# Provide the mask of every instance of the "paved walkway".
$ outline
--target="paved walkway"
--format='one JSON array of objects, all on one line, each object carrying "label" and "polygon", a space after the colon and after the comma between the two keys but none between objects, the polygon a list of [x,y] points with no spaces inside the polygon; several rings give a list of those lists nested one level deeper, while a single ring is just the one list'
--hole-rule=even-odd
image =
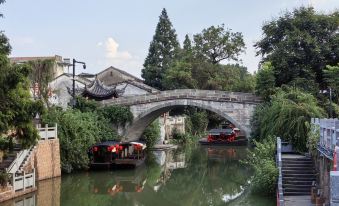
[{"label": "paved walkway", "polygon": [[285,206],[315,206],[315,204],[312,204],[311,201],[311,197],[309,196],[285,196],[284,198],[285,202]]}]

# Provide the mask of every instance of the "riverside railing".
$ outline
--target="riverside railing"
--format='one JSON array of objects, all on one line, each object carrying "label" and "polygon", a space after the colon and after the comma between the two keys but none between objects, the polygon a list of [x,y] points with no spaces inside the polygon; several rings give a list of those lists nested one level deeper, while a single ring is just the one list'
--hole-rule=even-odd
[{"label": "riverside railing", "polygon": [[13,189],[15,192],[21,190],[25,190],[30,188],[34,188],[35,186],[35,170],[33,169],[34,170],[30,173],[27,173],[27,175],[24,171],[23,175],[17,174],[13,174]]},{"label": "riverside railing", "polygon": [[277,185],[277,205],[280,206],[284,206],[284,199],[282,183],[282,164],[281,147],[281,138],[279,137],[277,137],[277,152],[276,161],[277,167],[279,171],[279,173]]},{"label": "riverside railing", "polygon": [[312,117],[311,122],[315,127],[319,129],[320,136],[317,149],[320,152],[324,155],[329,159],[333,160],[333,157],[335,149],[337,142],[339,139],[339,120],[337,119],[323,119],[313,118]]},{"label": "riverside railing", "polygon": [[37,126],[37,129],[39,133],[40,139],[41,140],[57,139],[57,125],[56,123],[54,127],[49,127],[47,123],[45,126],[46,127],[40,127],[40,125]]}]

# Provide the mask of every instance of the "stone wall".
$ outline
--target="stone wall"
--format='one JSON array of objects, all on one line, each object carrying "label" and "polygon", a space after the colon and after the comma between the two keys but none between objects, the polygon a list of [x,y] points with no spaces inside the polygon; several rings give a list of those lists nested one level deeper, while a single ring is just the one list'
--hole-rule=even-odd
[{"label": "stone wall", "polygon": [[51,140],[40,140],[35,150],[35,158],[36,179],[38,180],[42,180],[50,178],[57,177],[61,176],[61,172],[60,153],[59,139],[53,139]]}]

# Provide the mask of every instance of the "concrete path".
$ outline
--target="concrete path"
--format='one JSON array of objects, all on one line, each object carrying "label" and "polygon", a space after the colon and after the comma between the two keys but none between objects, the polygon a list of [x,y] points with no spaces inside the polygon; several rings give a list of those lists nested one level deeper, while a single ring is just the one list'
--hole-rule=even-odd
[{"label": "concrete path", "polygon": [[284,198],[285,202],[285,206],[315,206],[315,204],[312,204],[311,201],[311,197],[309,196],[285,196]]}]

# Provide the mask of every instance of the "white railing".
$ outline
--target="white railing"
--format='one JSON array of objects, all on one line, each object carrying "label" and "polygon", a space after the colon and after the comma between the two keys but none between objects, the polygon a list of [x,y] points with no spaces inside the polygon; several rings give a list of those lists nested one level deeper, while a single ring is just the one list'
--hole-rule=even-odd
[{"label": "white railing", "polygon": [[54,127],[48,127],[48,124],[46,124],[45,127],[40,127],[40,125],[38,125],[37,129],[39,133],[40,137],[40,140],[46,140],[53,139],[57,139],[57,125],[56,123]]},{"label": "white railing", "polygon": [[7,170],[7,173],[12,173],[12,174],[16,173],[19,169],[21,165],[26,158],[29,153],[30,149],[27,149],[23,150],[16,154],[16,157],[9,167],[5,170]]},{"label": "white railing", "polygon": [[35,186],[35,169],[33,169],[33,171],[34,172],[26,174],[24,171],[23,175],[16,176],[16,174],[13,174],[13,189],[15,192],[19,190],[25,190],[30,188],[34,188]]},{"label": "white railing", "polygon": [[279,171],[278,181],[277,186],[277,205],[282,206],[284,206],[284,200],[283,189],[282,184],[283,186],[282,179],[282,164],[281,147],[281,141],[280,137],[277,137],[277,152],[276,161],[277,167]]},{"label": "white railing", "polygon": [[339,139],[339,120],[337,119],[325,119],[311,118],[311,123],[316,126],[319,127],[319,137],[320,135],[318,146],[318,150],[325,155],[328,159],[333,159],[333,153],[335,149],[336,144]]}]

